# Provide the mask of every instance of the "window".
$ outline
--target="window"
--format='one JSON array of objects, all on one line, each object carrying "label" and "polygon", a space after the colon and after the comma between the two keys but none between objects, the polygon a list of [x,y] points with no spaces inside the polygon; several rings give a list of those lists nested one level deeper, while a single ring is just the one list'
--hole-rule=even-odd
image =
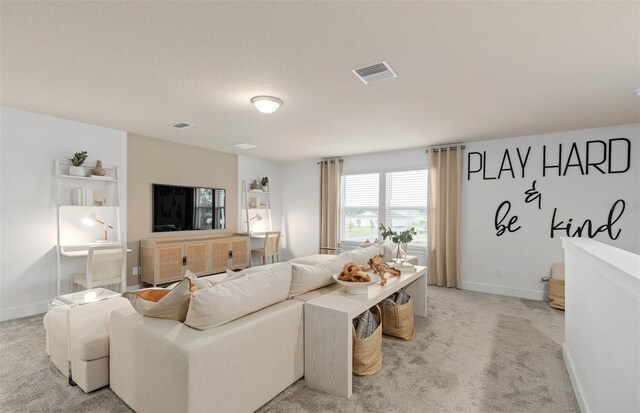
[{"label": "window", "polygon": [[343,175],[341,179],[340,212],[340,242],[361,242],[378,238],[379,234],[378,228],[380,221],[384,223],[395,231],[401,231],[414,227],[417,233],[412,244],[419,247],[426,247],[427,235],[427,169],[405,171],[396,171],[379,174],[378,173]]},{"label": "window", "polygon": [[426,245],[427,237],[427,170],[413,170],[407,171],[390,172],[386,173],[386,192],[385,215],[384,222],[386,226],[390,227],[395,231],[401,231],[415,227],[417,233],[412,243]]},{"label": "window", "polygon": [[372,173],[370,174],[344,175],[341,178],[340,212],[340,240],[344,241],[361,242],[367,239],[374,239],[378,236],[379,214],[379,173]]},{"label": "window", "polygon": [[194,228],[199,229],[212,229],[213,217],[213,190],[206,188],[196,188],[195,193],[195,205],[196,203],[195,212],[196,210],[195,219],[195,224]]}]

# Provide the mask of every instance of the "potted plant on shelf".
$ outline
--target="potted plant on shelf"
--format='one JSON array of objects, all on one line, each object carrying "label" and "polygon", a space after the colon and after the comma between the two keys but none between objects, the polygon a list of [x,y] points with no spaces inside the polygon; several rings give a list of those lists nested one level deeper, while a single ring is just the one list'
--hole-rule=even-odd
[{"label": "potted plant on shelf", "polygon": [[269,178],[265,176],[261,179],[261,183],[262,189],[264,192],[268,192],[269,190],[268,183],[269,185]]},{"label": "potted plant on shelf", "polygon": [[85,170],[82,166],[87,158],[87,151],[81,151],[74,154],[73,158],[68,160],[73,164],[69,168],[69,175],[76,176],[85,176]]},{"label": "potted plant on shelf", "polygon": [[384,241],[388,236],[397,246],[396,250],[395,252],[396,256],[393,260],[394,263],[402,263],[401,252],[401,244],[408,244],[413,240],[413,236],[418,234],[417,233],[414,227],[412,227],[399,233],[390,229],[392,228],[386,227],[382,222],[379,226],[379,230],[381,231],[381,235]]}]

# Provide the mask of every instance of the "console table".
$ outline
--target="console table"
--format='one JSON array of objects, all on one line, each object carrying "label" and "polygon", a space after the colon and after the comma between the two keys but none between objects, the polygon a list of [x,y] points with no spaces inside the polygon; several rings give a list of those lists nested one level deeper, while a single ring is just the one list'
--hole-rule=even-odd
[{"label": "console table", "polygon": [[388,281],[384,287],[378,284],[369,287],[368,295],[357,295],[347,294],[344,289],[338,290],[309,301],[304,304],[305,364],[305,381],[311,386],[335,395],[348,398],[352,395],[352,319],[380,302],[390,295],[405,287],[412,298],[415,315],[427,316],[427,300],[426,267],[416,267],[416,272],[399,277],[387,276]]}]

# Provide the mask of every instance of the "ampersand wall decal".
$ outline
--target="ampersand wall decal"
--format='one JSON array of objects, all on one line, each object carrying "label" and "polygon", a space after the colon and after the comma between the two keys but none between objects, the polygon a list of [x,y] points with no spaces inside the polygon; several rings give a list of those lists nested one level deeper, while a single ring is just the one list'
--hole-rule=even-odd
[{"label": "ampersand wall decal", "polygon": [[538,191],[536,189],[536,180],[534,180],[532,184],[532,188],[529,189],[525,191],[526,199],[525,197],[525,202],[528,203],[535,202],[537,199],[538,203],[538,209],[541,209],[541,198],[542,194]]}]

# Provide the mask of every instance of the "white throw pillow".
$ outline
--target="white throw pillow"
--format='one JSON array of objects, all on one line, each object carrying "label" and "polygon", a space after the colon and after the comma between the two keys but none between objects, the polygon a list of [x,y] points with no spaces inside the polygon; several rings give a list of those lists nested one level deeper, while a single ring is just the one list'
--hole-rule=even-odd
[{"label": "white throw pillow", "polygon": [[[383,259],[384,262],[389,262],[393,260],[396,256],[396,252],[398,247],[398,245],[389,240],[386,240],[382,245],[384,250]],[[401,248],[401,252],[400,255],[402,256],[404,252],[403,252]]]},{"label": "white throw pillow", "polygon": [[289,291],[289,298],[297,296],[313,290],[327,286],[335,282],[332,276],[341,271],[345,264],[351,261],[351,253],[343,253],[324,262],[314,265],[292,263],[292,272],[291,285]]},{"label": "white throw pillow", "polygon": [[286,300],[291,278],[291,271],[273,270],[265,272],[257,272],[226,282],[219,283],[212,287],[197,291],[191,295],[191,299],[186,317],[185,324],[197,330],[203,330],[219,326],[282,301]]},{"label": "white throw pillow", "polygon": [[[252,274],[260,272],[279,271],[291,271],[291,264],[288,262],[279,262],[275,263],[254,267],[250,267],[237,272],[231,270],[227,270],[227,275],[236,277],[241,276]],[[227,281],[227,279],[224,280]]]},{"label": "white throw pillow", "polygon": [[383,244],[374,244],[365,248],[357,248],[351,251],[350,250],[352,261],[359,265],[363,266],[367,269],[369,267],[368,263],[369,259],[370,259],[377,255],[384,254]]}]

